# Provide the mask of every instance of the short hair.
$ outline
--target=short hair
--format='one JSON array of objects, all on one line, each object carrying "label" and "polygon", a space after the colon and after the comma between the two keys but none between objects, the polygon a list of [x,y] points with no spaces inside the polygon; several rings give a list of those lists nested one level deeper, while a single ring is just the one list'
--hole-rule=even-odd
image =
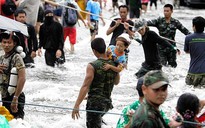
[{"label": "short hair", "polygon": [[118,40],[119,41],[122,41],[124,46],[127,47],[128,47],[130,43],[124,38],[122,37],[117,37],[116,40],[116,44]]},{"label": "short hair", "polygon": [[131,41],[130,42],[130,38],[128,34],[122,33],[124,34],[119,35],[116,39],[116,44],[118,40],[119,41],[122,41],[125,47],[128,47],[129,46]]},{"label": "short hair", "polygon": [[118,8],[119,11],[121,8],[126,8],[127,10],[128,11],[129,11],[129,7],[126,5],[120,5]]},{"label": "short hair", "polygon": [[23,14],[27,15],[25,11],[22,9],[18,9],[14,12],[14,16],[17,17],[18,15],[23,13]]},{"label": "short hair", "polygon": [[91,43],[91,48],[95,50],[101,54],[105,53],[106,49],[106,45],[104,39],[102,38],[95,38]]},{"label": "short hair", "polygon": [[167,7],[171,9],[172,11],[173,9],[173,5],[169,4],[165,4],[164,7],[164,8]]},{"label": "short hair", "polygon": [[10,35],[12,39],[13,41],[16,45],[20,45],[20,41],[18,36],[14,33],[13,33],[12,37],[10,34],[11,34],[11,33],[7,31],[3,31],[5,32],[0,33],[0,41],[1,43],[3,39],[9,39],[10,37]]},{"label": "short hair", "polygon": [[[186,121],[196,122],[195,120],[195,116],[197,115],[199,111],[200,103],[198,97],[194,94],[189,93],[186,93],[182,94],[179,98],[177,102],[176,110],[177,108],[177,110],[184,119]],[[196,124],[188,124],[184,123],[183,126],[183,128],[196,128]]]},{"label": "short hair", "polygon": [[205,23],[205,19],[202,17],[200,16],[195,17],[192,21],[193,27],[194,25],[197,33],[202,33],[204,31]]}]

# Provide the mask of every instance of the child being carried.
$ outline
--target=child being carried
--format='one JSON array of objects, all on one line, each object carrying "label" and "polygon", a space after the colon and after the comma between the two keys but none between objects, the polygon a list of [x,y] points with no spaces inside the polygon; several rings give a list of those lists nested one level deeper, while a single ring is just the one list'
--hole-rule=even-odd
[{"label": "child being carried", "polygon": [[119,73],[120,72],[125,68],[127,67],[127,58],[128,58],[125,51],[128,47],[130,44],[130,39],[128,34],[122,33],[124,34],[122,34],[116,38],[116,46],[112,45],[109,46],[107,50],[107,54],[108,58],[113,60],[116,64],[116,66],[114,66],[107,64],[104,65],[104,69],[106,70],[110,69],[114,71]]}]

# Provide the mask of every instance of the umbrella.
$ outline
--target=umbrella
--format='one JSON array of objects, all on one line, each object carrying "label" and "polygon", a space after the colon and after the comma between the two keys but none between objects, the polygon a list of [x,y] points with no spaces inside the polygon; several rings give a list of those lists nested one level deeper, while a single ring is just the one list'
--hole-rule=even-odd
[{"label": "umbrella", "polygon": [[27,26],[24,24],[9,18],[5,17],[1,15],[0,16],[0,29],[2,29],[10,31],[19,32],[25,35],[26,36],[28,36],[28,33]]}]

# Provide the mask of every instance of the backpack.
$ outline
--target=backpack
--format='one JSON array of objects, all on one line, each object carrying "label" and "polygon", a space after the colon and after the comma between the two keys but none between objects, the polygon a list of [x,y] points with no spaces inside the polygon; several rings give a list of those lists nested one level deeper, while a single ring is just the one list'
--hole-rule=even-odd
[{"label": "backpack", "polygon": [[2,6],[1,9],[2,7],[2,11],[5,15],[9,16],[13,14],[17,8],[17,7],[14,2],[13,0],[5,0],[5,3],[0,6]]},{"label": "backpack", "polygon": [[[66,9],[64,15],[64,20],[67,26],[74,26],[77,22],[78,18],[77,11],[73,9],[69,8],[64,8]],[[75,6],[73,4],[69,3],[66,5],[69,7],[75,8]]]}]

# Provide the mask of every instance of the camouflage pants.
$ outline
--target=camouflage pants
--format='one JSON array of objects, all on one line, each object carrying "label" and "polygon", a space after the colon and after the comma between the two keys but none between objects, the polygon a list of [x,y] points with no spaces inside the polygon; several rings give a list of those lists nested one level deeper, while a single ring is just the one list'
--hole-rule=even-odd
[{"label": "camouflage pants", "polygon": [[146,62],[142,63],[142,66],[136,74],[135,72],[135,76],[138,78],[142,77],[143,76],[148,72],[152,70],[161,70],[162,67],[160,63],[157,63],[153,65],[152,66],[147,64],[145,63]]},{"label": "camouflage pants", "polygon": [[159,53],[160,60],[162,65],[167,66],[165,65],[170,65],[170,66],[175,68],[176,66],[177,68],[176,55],[176,51],[174,50],[169,49],[171,48],[166,48],[158,47],[159,51],[158,49]]},{"label": "camouflage pants", "polygon": [[[105,113],[109,111],[108,110],[112,108],[112,105],[111,100],[106,100],[102,101],[104,100],[93,101],[89,99],[88,100],[86,106],[87,113],[86,114],[86,124],[87,128],[101,128],[102,122],[102,118]],[[90,110],[94,112],[91,112],[87,111]],[[96,111],[95,113],[94,111]]]},{"label": "camouflage pants", "polygon": [[197,75],[191,74],[187,74],[185,81],[187,85],[194,85],[194,87],[201,87],[201,86],[205,87],[205,74],[203,75]]}]

